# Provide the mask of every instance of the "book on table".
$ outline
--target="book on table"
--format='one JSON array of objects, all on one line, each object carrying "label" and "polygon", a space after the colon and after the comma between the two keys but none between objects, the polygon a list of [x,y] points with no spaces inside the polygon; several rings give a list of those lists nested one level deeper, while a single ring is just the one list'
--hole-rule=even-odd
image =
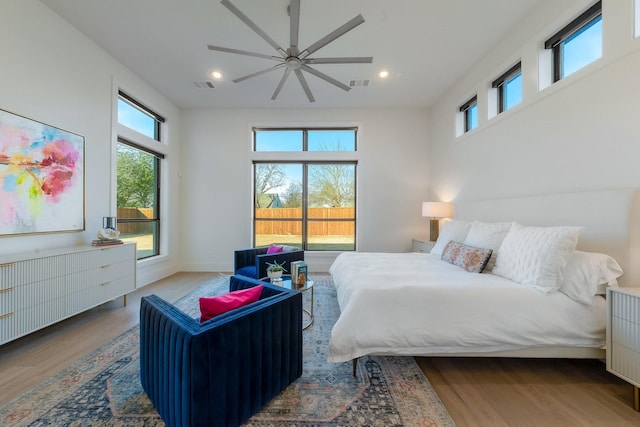
[{"label": "book on table", "polygon": [[294,285],[298,288],[305,287],[307,280],[307,264],[303,261],[296,261],[291,264],[291,277],[292,285]]}]

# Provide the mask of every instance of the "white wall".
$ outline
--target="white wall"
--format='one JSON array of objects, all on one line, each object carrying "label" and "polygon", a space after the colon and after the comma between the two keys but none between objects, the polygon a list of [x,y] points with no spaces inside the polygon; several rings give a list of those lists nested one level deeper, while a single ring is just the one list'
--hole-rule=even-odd
[{"label": "white wall", "polygon": [[[542,91],[538,90],[538,52],[546,39],[592,3],[583,1],[563,0],[554,5],[538,7],[479,63],[444,96],[431,111],[432,127],[429,156],[429,174],[433,197],[458,201],[597,189],[640,187],[640,128],[638,124],[638,97],[640,93],[640,39],[634,38],[632,1],[603,0],[603,58]],[[522,59],[524,100],[520,106],[487,120],[486,92],[493,78],[520,58]],[[480,124],[475,130],[456,139],[454,118],[458,107],[476,91],[479,99]]]},{"label": "white wall", "polygon": [[[33,0],[0,0],[0,108],[85,136],[86,232],[46,234],[0,238],[0,255],[64,246],[88,244],[102,225],[102,216],[115,215],[115,201],[111,170],[115,168],[112,158],[115,135],[112,131],[112,116],[117,85],[121,85],[132,95],[147,103],[167,118],[169,146],[165,172],[170,193],[177,195],[177,168],[180,158],[179,145],[180,111],[166,99],[40,2]],[[171,243],[167,248],[168,256],[149,262],[140,263],[138,271],[138,285],[142,285],[176,271],[178,267],[175,248],[178,240],[178,229],[167,229],[166,236]],[[179,201],[175,195],[166,202],[165,219],[179,222]]]},{"label": "white wall", "polygon": [[[182,164],[181,190],[183,207],[182,250],[183,270],[233,271],[233,250],[252,246],[252,171],[251,132],[252,126],[338,126],[355,125],[359,127],[357,182],[357,246],[360,251],[409,251],[412,237],[424,238],[428,236],[428,221],[421,217],[421,203],[427,195],[427,135],[429,131],[426,110],[219,110],[183,111]],[[306,252],[306,259],[312,271],[326,271],[336,254]]]}]

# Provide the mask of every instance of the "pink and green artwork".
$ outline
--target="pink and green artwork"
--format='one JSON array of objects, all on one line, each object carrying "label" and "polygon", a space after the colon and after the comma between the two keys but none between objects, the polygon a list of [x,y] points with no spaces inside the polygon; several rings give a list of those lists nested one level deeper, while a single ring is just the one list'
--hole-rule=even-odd
[{"label": "pink and green artwork", "polygon": [[84,230],[84,137],[5,111],[0,110],[0,236],[23,234]]}]

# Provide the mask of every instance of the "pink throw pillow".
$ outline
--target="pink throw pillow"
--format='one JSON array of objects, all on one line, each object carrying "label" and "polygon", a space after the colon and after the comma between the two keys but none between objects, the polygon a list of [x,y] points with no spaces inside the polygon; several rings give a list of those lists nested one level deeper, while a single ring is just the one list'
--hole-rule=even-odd
[{"label": "pink throw pillow", "polygon": [[260,285],[251,288],[234,291],[226,294],[214,297],[203,297],[199,299],[201,315],[200,322],[203,322],[216,316],[243,306],[250,304],[259,300],[264,286]]},{"label": "pink throw pillow", "polygon": [[275,245],[276,244],[271,244],[268,248],[266,253],[268,254],[272,254],[279,253],[283,252],[283,246]]}]

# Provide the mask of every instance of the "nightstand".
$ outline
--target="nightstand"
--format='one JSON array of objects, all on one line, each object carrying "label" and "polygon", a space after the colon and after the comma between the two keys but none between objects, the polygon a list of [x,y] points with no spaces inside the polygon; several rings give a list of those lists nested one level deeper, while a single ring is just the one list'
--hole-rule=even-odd
[{"label": "nightstand", "polygon": [[435,244],[435,242],[425,241],[416,239],[412,239],[412,252],[416,252],[429,253]]},{"label": "nightstand", "polygon": [[640,288],[627,288],[607,288],[607,345],[606,356],[607,370],[628,382],[634,386],[634,409],[640,412]]}]

